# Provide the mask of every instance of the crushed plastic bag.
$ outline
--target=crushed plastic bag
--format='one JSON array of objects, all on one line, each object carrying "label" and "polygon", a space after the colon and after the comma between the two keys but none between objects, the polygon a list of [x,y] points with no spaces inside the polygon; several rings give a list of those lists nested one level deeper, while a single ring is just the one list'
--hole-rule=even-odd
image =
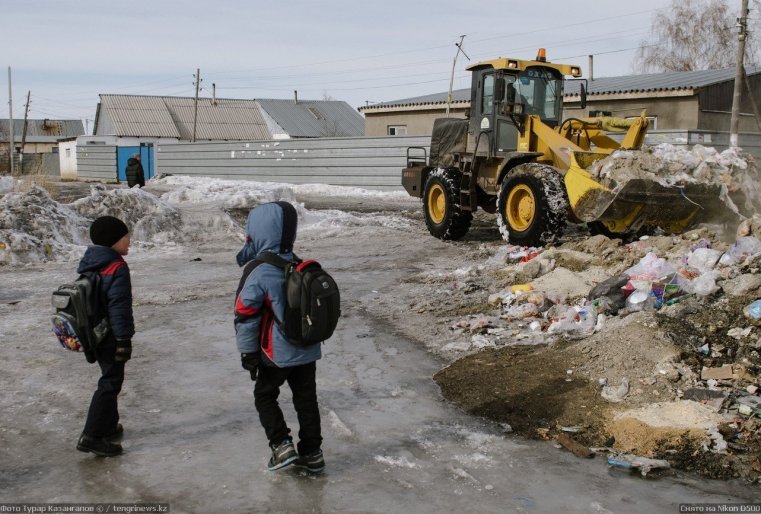
[{"label": "crushed plastic bag", "polygon": [[662,258],[658,258],[655,253],[649,252],[641,259],[639,263],[626,270],[625,273],[633,280],[644,280],[651,281],[676,272],[676,268],[672,265]]},{"label": "crushed plastic bag", "polygon": [[525,319],[531,317],[538,317],[540,314],[538,306],[532,303],[527,302],[522,304],[516,305],[511,307],[506,311],[504,315],[508,320],[519,319]]},{"label": "crushed plastic bag", "polygon": [[593,304],[588,304],[581,307],[571,309],[566,311],[566,315],[552,322],[547,331],[549,333],[563,333],[570,336],[574,336],[585,337],[593,334],[597,323],[597,309]]},{"label": "crushed plastic bag", "polygon": [[707,248],[697,248],[688,255],[686,264],[703,272],[713,269],[716,265],[723,254],[720,250],[718,250]]},{"label": "crushed plastic bag", "polygon": [[735,243],[723,254],[719,261],[719,263],[725,266],[729,266],[742,263],[747,258],[761,253],[761,242],[755,236],[746,236],[737,239]]},{"label": "crushed plastic bag", "polygon": [[715,269],[702,274],[691,281],[689,287],[689,292],[693,293],[699,296],[707,296],[713,294],[721,288],[716,283],[716,279],[720,277],[720,275]]}]

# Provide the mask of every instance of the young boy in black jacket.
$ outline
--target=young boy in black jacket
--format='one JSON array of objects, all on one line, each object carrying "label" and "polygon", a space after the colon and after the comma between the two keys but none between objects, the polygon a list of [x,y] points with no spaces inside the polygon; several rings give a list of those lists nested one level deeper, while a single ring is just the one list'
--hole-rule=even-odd
[{"label": "young boy in black jacket", "polygon": [[79,264],[78,273],[97,271],[101,278],[101,290],[97,292],[107,305],[102,306],[104,314],[108,316],[111,328],[109,336],[95,348],[95,357],[102,371],[97,388],[92,398],[83,432],[78,441],[77,449],[84,452],[91,452],[99,456],[115,456],[122,453],[122,446],[112,441],[122,435],[123,428],[119,421],[117,398],[123,384],[125,363],[131,358],[131,339],[134,334],[130,272],[127,264],[122,257],[128,254],[130,242],[129,229],[120,219],[110,216],[104,216],[95,220],[90,227],[90,235],[93,245],[88,247]]}]

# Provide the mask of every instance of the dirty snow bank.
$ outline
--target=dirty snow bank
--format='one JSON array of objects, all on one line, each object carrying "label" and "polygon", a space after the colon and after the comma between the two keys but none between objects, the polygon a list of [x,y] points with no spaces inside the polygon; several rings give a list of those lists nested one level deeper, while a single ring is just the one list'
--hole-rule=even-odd
[{"label": "dirty snow bank", "polygon": [[[7,193],[0,200],[0,264],[21,264],[51,260],[70,260],[78,258],[89,243],[88,226],[98,216],[111,215],[124,220],[131,229],[133,245],[136,255],[144,250],[171,251],[182,245],[197,245],[202,243],[242,241],[245,234],[240,222],[246,211],[260,204],[273,201],[286,201],[296,206],[302,235],[312,233],[316,237],[325,237],[349,230],[361,230],[367,227],[386,227],[396,229],[407,229],[412,225],[409,220],[391,215],[354,214],[337,210],[310,211],[295,199],[294,187],[333,196],[367,195],[379,198],[395,198],[396,193],[369,192],[361,189],[324,186],[291,186],[282,184],[186,177],[168,177],[151,182],[156,187],[167,186],[172,189],[158,196],[139,188],[122,188],[110,189],[100,184],[90,186],[90,194],[69,204],[61,204],[55,201],[45,189],[35,185],[27,193]],[[14,187],[13,179],[1,181],[0,187]],[[238,221],[230,214],[238,211]]]}]

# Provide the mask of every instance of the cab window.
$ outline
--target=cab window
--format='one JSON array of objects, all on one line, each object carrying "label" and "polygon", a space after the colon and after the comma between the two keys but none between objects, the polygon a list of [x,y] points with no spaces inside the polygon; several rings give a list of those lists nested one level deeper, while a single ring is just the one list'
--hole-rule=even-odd
[{"label": "cab window", "polygon": [[483,83],[481,109],[482,114],[491,113],[493,109],[494,97],[494,83],[495,79],[493,74],[489,74],[483,76]]}]

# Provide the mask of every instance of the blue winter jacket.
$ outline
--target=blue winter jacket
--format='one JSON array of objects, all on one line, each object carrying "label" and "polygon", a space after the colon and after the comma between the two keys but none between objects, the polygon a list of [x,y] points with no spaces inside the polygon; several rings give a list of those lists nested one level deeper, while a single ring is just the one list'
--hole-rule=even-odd
[{"label": "blue winter jacket", "polygon": [[132,306],[132,298],[130,272],[127,264],[119,253],[110,247],[94,245],[88,247],[79,264],[77,272],[98,271],[101,277],[101,298],[105,297],[107,304],[107,310],[113,334],[117,340],[130,340],[135,333]]},{"label": "blue winter jacket", "polygon": [[[249,353],[262,352],[262,362],[280,367],[291,367],[317,361],[321,356],[321,345],[295,346],[288,341],[278,324],[284,317],[286,303],[285,292],[285,277],[282,269],[268,263],[260,263],[250,273],[235,301],[235,317],[236,340],[239,353]],[[258,206],[249,213],[246,227],[247,241],[237,258],[239,265],[243,266],[262,252],[272,252],[289,261],[294,259],[292,251],[296,233],[297,219],[295,208],[287,202],[273,202]]]}]

